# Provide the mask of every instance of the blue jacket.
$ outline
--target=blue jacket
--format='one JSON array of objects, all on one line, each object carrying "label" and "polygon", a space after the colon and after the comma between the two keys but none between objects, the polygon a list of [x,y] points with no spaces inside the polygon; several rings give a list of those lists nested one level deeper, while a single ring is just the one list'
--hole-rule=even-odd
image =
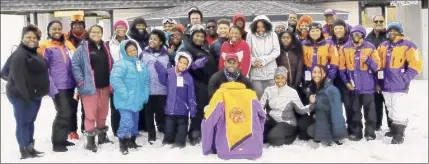
[{"label": "blue jacket", "polygon": [[316,141],[330,142],[334,141],[338,141],[345,138],[347,134],[345,122],[343,115],[343,112],[341,99],[341,95],[338,89],[333,85],[330,82],[326,81],[323,87],[316,95],[317,100],[316,103],[316,109],[315,113],[316,117],[315,124],[315,135],[314,137]]},{"label": "blue jacket", "polygon": [[[113,89],[114,103],[116,110],[130,110],[134,112],[139,111],[143,109],[143,104],[147,102],[148,100],[150,89],[149,73],[145,65],[141,63],[137,58],[133,58],[127,55],[125,48],[125,44],[132,40],[122,40],[120,47],[120,51],[123,58],[118,61],[114,63],[110,78],[110,83]],[[140,68],[136,67],[139,66]]]},{"label": "blue jacket", "polygon": [[[93,73],[94,73],[90,63],[89,50],[88,45],[88,41],[82,41],[74,54],[72,58],[72,70],[73,76],[78,85],[77,87],[79,95],[94,95],[96,92],[94,77]],[[105,43],[103,43],[103,48],[105,48],[107,57],[108,55],[109,70],[111,70],[113,61],[109,51]]]},{"label": "blue jacket", "polygon": [[[172,68],[166,69],[157,61],[155,64],[156,71],[157,70],[160,82],[167,87],[168,91],[167,99],[166,104],[164,110],[166,115],[179,116],[188,116],[189,113],[191,117],[194,117],[196,113],[196,105],[197,107],[196,101],[194,83],[193,78],[187,70],[180,75],[176,73],[177,66]],[[192,61],[192,57],[188,54],[183,52],[179,52],[175,58],[177,64],[179,57],[183,56],[188,59],[188,70],[191,65]],[[183,78],[183,87],[178,87],[178,81],[179,77]]]},{"label": "blue jacket", "polygon": [[167,95],[167,88],[163,85],[160,83],[157,72],[154,66],[154,64],[156,61],[160,62],[163,67],[164,65],[164,68],[167,68],[169,64],[169,59],[168,52],[165,46],[162,46],[159,52],[154,51],[151,47],[146,47],[140,55],[141,62],[145,64],[147,66],[148,70],[150,73],[150,95]]}]

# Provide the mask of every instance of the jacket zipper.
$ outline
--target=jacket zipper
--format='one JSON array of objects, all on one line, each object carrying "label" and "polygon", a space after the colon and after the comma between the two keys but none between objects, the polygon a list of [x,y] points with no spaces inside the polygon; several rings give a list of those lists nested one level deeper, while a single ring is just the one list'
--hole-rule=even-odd
[{"label": "jacket zipper", "polygon": [[[292,80],[291,69],[289,57],[289,55],[287,51],[286,55],[288,63],[289,71],[290,82],[292,83],[293,79]],[[291,85],[293,84],[288,84]]]}]

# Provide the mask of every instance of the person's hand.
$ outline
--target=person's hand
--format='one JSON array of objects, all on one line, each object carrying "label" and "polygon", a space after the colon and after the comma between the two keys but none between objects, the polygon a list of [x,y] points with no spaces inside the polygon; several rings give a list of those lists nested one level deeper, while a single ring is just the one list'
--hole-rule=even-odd
[{"label": "person's hand", "polygon": [[168,50],[168,54],[170,55],[175,52],[175,47],[173,44]]},{"label": "person's hand", "polygon": [[381,91],[381,87],[378,85],[376,85],[376,92],[380,93]]},{"label": "person's hand", "polygon": [[79,94],[77,92],[75,93],[74,94],[73,99],[77,100],[78,102],[79,98]]},{"label": "person's hand", "polygon": [[255,63],[255,64],[257,68],[261,68],[262,66],[262,62],[260,60],[256,60]]},{"label": "person's hand", "polygon": [[315,104],[316,102],[316,95],[311,95],[309,99],[309,100],[311,104]]},{"label": "person's hand", "polygon": [[351,83],[346,83],[346,86],[349,91],[353,91],[355,89]]},{"label": "person's hand", "polygon": [[366,55],[362,55],[360,58],[360,59],[362,62],[366,62],[368,60],[368,56]]}]

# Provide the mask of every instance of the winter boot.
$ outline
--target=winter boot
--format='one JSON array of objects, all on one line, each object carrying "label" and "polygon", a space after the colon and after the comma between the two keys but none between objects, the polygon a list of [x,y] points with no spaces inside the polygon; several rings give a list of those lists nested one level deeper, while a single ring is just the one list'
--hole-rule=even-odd
[{"label": "winter boot", "polygon": [[66,147],[70,146],[74,146],[75,144],[73,142],[65,141],[64,144]]},{"label": "winter boot", "polygon": [[67,152],[68,151],[67,147],[63,144],[53,144],[53,151],[56,152]]},{"label": "winter boot", "polygon": [[107,143],[113,143],[113,142],[109,140],[107,136],[108,126],[107,126],[103,128],[97,128],[98,138],[98,143],[99,145]]},{"label": "winter boot", "polygon": [[96,151],[97,153],[97,147],[95,143],[95,137],[97,133],[96,131],[89,131],[85,132],[86,141],[85,148],[86,149],[91,151],[95,153]]},{"label": "winter boot", "polygon": [[156,132],[151,130],[148,132],[148,141],[150,145],[154,145],[153,144],[156,140]]},{"label": "winter boot", "polygon": [[33,156],[29,153],[31,152],[28,152],[26,148],[20,148],[21,158],[19,159],[23,160],[21,159],[33,158]]},{"label": "winter boot", "polygon": [[128,141],[131,139],[129,138],[126,137],[126,138],[119,139],[120,153],[121,151],[122,155],[127,155],[129,153],[127,144],[131,141]]},{"label": "winter boot", "polygon": [[136,141],[136,136],[132,136],[129,140],[129,142],[127,144],[128,148],[136,149],[142,147],[142,146],[137,144]]},{"label": "winter boot", "polygon": [[406,126],[404,125],[396,124],[392,124],[393,129],[395,129],[394,132],[393,137],[391,143],[392,144],[402,144],[404,141],[404,133]]},{"label": "winter boot", "polygon": [[190,138],[189,136],[190,143],[193,147],[194,146],[198,144],[199,142],[200,144],[201,138],[201,131],[195,130],[191,132],[190,133]]},{"label": "winter boot", "polygon": [[351,136],[350,134],[348,137],[349,140],[354,141],[359,141],[363,138],[362,129],[360,128],[356,128],[352,130],[354,131],[353,132]]},{"label": "winter boot", "polygon": [[386,137],[393,137],[394,131],[392,127],[389,127],[389,132],[388,130],[385,134]]},{"label": "winter boot", "polygon": [[38,150],[34,149],[35,142],[34,138],[32,144],[33,145],[32,154],[35,155],[44,155],[44,152],[36,151]]},{"label": "winter boot", "polygon": [[365,135],[364,135],[366,140],[368,141],[375,140],[376,138],[375,129],[370,127],[366,127],[365,130]]}]

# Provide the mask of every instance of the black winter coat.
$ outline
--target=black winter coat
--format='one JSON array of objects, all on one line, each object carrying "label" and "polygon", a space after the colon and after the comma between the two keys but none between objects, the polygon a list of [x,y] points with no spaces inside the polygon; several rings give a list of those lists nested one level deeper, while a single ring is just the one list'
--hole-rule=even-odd
[{"label": "black winter coat", "polygon": [[[211,99],[211,98],[216,91],[220,88],[221,84],[228,82],[228,81],[223,70],[216,72],[210,79],[208,89],[209,99]],[[248,89],[252,89],[253,91],[252,83],[251,85],[250,79],[240,74],[240,75],[235,82],[243,83],[246,87]]]},{"label": "black winter coat", "polygon": [[388,34],[384,31],[385,32],[380,32],[379,36],[377,37],[373,29],[367,36],[365,39],[365,40],[370,42],[371,43],[372,43],[377,49],[379,45],[383,42],[387,40],[388,40],[387,35]]},{"label": "black winter coat", "polygon": [[35,48],[32,49],[21,43],[16,50],[12,53],[10,61],[9,69],[8,80],[6,87],[6,94],[11,97],[15,97],[23,99],[24,101],[28,101],[32,100],[39,99],[48,94],[49,90],[49,78],[48,71],[47,62],[44,57],[39,56]]},{"label": "black winter coat", "polygon": [[287,82],[288,86],[293,87],[291,88],[297,89],[300,85],[302,81],[302,79],[304,67],[302,59],[302,53],[300,54],[296,54],[303,51],[296,51],[295,47],[290,49],[291,50],[286,51],[282,50],[280,56],[276,58],[276,59],[277,66],[284,66],[288,71],[288,75]]}]

